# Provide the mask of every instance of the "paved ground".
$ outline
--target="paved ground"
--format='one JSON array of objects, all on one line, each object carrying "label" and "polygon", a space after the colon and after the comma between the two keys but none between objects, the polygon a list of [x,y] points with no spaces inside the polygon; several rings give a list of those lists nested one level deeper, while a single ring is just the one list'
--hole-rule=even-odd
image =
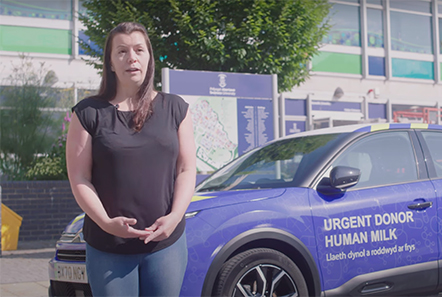
[{"label": "paved ground", "polygon": [[[0,259],[0,297],[48,297],[49,278],[48,277],[48,262],[52,257],[55,251],[55,241],[44,241],[38,242],[19,243],[17,251],[2,251]],[[437,297],[442,295],[435,295],[427,297]]]},{"label": "paved ground", "polygon": [[16,251],[2,251],[0,259],[0,297],[47,297],[49,284],[48,271],[48,262],[55,252],[55,241],[42,241],[38,242],[19,243]]}]

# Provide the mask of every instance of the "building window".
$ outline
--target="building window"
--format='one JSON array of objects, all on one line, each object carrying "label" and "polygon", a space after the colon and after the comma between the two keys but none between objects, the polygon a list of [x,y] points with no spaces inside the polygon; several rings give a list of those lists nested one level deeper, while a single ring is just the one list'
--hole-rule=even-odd
[{"label": "building window", "polygon": [[382,0],[366,0],[367,5],[368,4],[381,5],[382,5]]},{"label": "building window", "polygon": [[360,0],[340,0],[338,1],[344,2],[355,3],[359,4],[360,2]]},{"label": "building window", "polygon": [[313,66],[311,71],[338,73],[353,74],[362,75],[362,59],[360,55],[349,54],[341,53],[337,53],[321,51],[319,54],[314,56],[312,62]]},{"label": "building window", "polygon": [[16,16],[23,17],[28,17],[43,18],[53,20],[72,20],[72,0],[56,0],[58,1],[50,0],[1,0],[0,11],[0,15]]},{"label": "building window", "polygon": [[367,41],[369,47],[375,47],[382,48],[384,47],[383,22],[383,11],[376,9],[372,9],[368,8],[367,11],[367,26],[368,32]]},{"label": "building window", "polygon": [[432,41],[432,34],[431,17],[429,16],[392,11],[390,12],[391,20],[391,46],[393,50],[417,53],[429,54],[433,54]]},{"label": "building window", "polygon": [[[8,26],[0,25],[1,39],[0,50],[16,52],[36,53],[59,54],[71,55],[72,47],[72,31],[70,30],[53,29],[32,27],[12,26]],[[17,38],[18,35],[21,38]]]},{"label": "building window", "polygon": [[369,113],[369,119],[385,119],[387,118],[387,114],[386,105],[384,104],[373,103],[369,103],[368,105]]},{"label": "building window", "polygon": [[411,78],[416,79],[423,79],[434,80],[434,66],[433,62],[426,61],[410,60],[394,58],[392,60],[392,71],[394,77]]},{"label": "building window", "polygon": [[87,55],[86,48],[82,46],[82,43],[84,43],[90,46],[92,50],[99,52],[101,54],[102,54],[102,50],[93,42],[90,39],[84,32],[85,31],[79,31],[79,55]]},{"label": "building window", "polygon": [[368,57],[369,75],[381,76],[385,76],[385,58],[383,57],[378,57],[370,56]]},{"label": "building window", "polygon": [[427,1],[423,1],[417,0],[419,1],[413,0],[414,1],[394,0],[390,0],[390,8],[395,9],[407,10],[409,11],[416,12],[431,13],[431,2]]},{"label": "building window", "polygon": [[440,50],[441,55],[442,53],[442,18],[439,18],[439,38]]},{"label": "building window", "polygon": [[331,28],[327,36],[324,38],[323,43],[350,46],[361,46],[360,31],[360,10],[359,6],[352,5],[338,4],[334,4],[330,12],[330,19]]},{"label": "building window", "polygon": [[86,13],[86,9],[83,5],[84,0],[79,0],[78,11],[80,15],[85,15]]}]

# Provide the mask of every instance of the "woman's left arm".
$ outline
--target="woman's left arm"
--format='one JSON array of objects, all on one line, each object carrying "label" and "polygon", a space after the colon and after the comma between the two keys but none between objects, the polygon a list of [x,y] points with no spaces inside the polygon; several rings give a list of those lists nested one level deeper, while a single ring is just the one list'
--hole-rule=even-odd
[{"label": "woman's left arm", "polygon": [[179,152],[176,168],[177,172],[177,176],[174,186],[174,194],[172,208],[171,212],[168,215],[158,218],[154,224],[145,230],[152,231],[154,232],[146,238],[140,238],[146,243],[153,241],[160,241],[169,237],[175,229],[178,224],[182,219],[189,205],[194,193],[196,180],[196,151],[194,139],[194,134],[191,116],[188,108],[186,116],[180,125],[178,130]]}]

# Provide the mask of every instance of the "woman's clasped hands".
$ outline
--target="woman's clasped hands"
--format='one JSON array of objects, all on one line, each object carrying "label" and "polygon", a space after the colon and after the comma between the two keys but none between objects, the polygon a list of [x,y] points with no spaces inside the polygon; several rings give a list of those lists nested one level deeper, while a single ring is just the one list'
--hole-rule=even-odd
[{"label": "woman's clasped hands", "polygon": [[153,231],[147,230],[142,230],[136,229],[132,226],[138,222],[135,218],[129,218],[121,216],[117,216],[119,217],[110,218],[105,222],[104,226],[99,226],[105,231],[110,234],[123,238],[130,238],[145,237],[151,235]]},{"label": "woman's clasped hands", "polygon": [[145,228],[145,231],[150,233],[148,236],[144,235],[139,237],[140,240],[144,240],[145,245],[146,244],[151,241],[161,241],[168,238],[173,232],[180,221],[181,221],[182,217],[172,212],[165,216],[161,217],[156,220],[154,224],[147,228]]},{"label": "woman's clasped hands", "polygon": [[146,244],[151,241],[160,241],[165,239],[169,237],[172,233],[182,218],[178,216],[173,213],[169,213],[171,214],[159,218],[149,227],[141,230],[131,227],[137,223],[137,220],[134,218],[129,218],[121,216],[117,217],[111,218],[102,227],[105,231],[113,235],[123,238],[138,238]]}]

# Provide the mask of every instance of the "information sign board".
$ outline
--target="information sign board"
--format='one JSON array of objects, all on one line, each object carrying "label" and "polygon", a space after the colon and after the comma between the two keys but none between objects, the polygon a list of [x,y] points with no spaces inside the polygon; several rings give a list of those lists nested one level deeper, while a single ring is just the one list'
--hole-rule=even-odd
[{"label": "information sign board", "polygon": [[179,95],[189,103],[193,121],[197,151],[197,172],[210,172],[218,169],[240,155],[275,138],[275,119],[274,96],[276,88],[274,76],[270,75],[264,75],[202,71],[176,70],[164,68],[162,74],[163,91]]}]

